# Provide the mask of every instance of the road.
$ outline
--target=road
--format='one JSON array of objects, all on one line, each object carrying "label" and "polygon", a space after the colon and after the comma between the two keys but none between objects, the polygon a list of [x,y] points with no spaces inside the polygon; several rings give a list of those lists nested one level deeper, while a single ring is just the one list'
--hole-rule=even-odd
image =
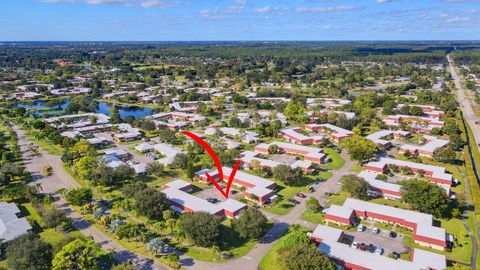
[{"label": "road", "polygon": [[[75,179],[63,168],[60,156],[52,155],[41,149],[38,151],[42,154],[38,156],[33,156],[29,150],[29,147],[33,142],[25,136],[25,132],[17,126],[12,127],[18,136],[18,142],[21,148],[22,158],[26,168],[31,174],[35,183],[40,183],[42,187],[42,192],[53,194],[63,188],[74,188],[79,186]],[[56,207],[67,210],[71,219],[73,220],[72,225],[84,235],[93,237],[94,241],[100,244],[103,250],[108,251],[112,250],[115,251],[114,257],[117,261],[122,262],[132,261],[137,269],[145,270],[152,269],[168,269],[157,262],[151,259],[132,252],[124,248],[110,238],[87,221],[83,219],[81,215],[76,212],[59,196],[55,194],[54,198]],[[43,168],[49,164],[53,169],[53,175],[46,177],[42,175]]]},{"label": "road", "polygon": [[451,60],[450,55],[447,55],[450,73],[451,73],[456,89],[457,96],[457,100],[460,104],[461,109],[464,117],[471,129],[477,144],[478,145],[474,145],[480,150],[479,142],[480,144],[480,125],[476,124],[476,122],[478,119],[475,114],[471,104],[467,97],[467,91],[462,84],[460,75],[457,72],[453,60]]}]

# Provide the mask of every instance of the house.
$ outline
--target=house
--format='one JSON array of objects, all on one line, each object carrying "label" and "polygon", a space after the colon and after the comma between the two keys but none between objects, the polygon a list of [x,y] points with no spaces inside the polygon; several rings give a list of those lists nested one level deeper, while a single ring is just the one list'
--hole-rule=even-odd
[{"label": "house", "polygon": [[414,270],[424,270],[422,269],[438,270],[447,269],[446,257],[443,255],[415,248],[411,250],[410,260],[395,259],[384,256],[380,256],[376,254],[359,250],[351,247],[345,243],[346,236],[342,230],[323,225],[318,225],[313,232],[307,234],[309,238],[318,244],[318,248],[336,264],[338,269],[367,270],[389,269]]},{"label": "house", "polygon": [[136,146],[135,147],[134,149],[139,152],[144,153],[150,152],[150,151],[154,150],[154,148],[152,144],[144,142],[145,143],[141,143]]},{"label": "house", "polygon": [[369,188],[367,192],[369,196],[374,197],[383,197],[387,199],[401,199],[401,186],[398,184],[385,181],[377,179],[378,173],[367,171],[362,171],[357,175],[362,178],[369,184]]},{"label": "house", "polygon": [[453,182],[453,175],[446,172],[446,169],[442,167],[424,164],[406,161],[394,159],[386,158],[382,158],[378,161],[370,162],[364,165],[365,170],[378,173],[386,173],[390,166],[399,169],[406,167],[414,173],[421,172],[432,182],[437,184],[443,187],[450,189]]},{"label": "house", "polygon": [[342,206],[335,206],[333,211],[327,210],[325,217],[326,223],[331,222],[336,223],[343,222],[347,225],[353,225],[354,221],[348,224],[347,215],[353,211],[355,218],[363,219],[371,221],[394,224],[401,226],[413,231],[413,238],[414,242],[422,246],[444,251],[447,245],[445,229],[433,226],[433,219],[432,215],[422,213],[368,202],[355,199],[348,198]]},{"label": "house", "polygon": [[174,146],[162,143],[158,143],[160,144],[155,144],[153,147],[155,151],[165,156],[161,158],[157,161],[165,165],[171,165],[176,155],[183,153],[184,154],[185,152],[178,148]]},{"label": "house", "polygon": [[445,125],[444,121],[438,120],[438,118],[432,117],[423,117],[407,115],[402,115],[399,114],[395,115],[388,116],[382,120],[386,125],[392,128],[399,128],[402,122],[406,123],[414,132],[421,133],[426,133],[428,134],[432,132],[434,128],[441,128]]},{"label": "house", "polygon": [[391,147],[392,143],[390,138],[392,137],[396,139],[405,139],[410,137],[411,133],[407,131],[399,130],[381,130],[367,136],[366,138],[372,141],[383,148],[383,149],[387,149]]},{"label": "house", "polygon": [[[261,205],[267,202],[273,200],[277,196],[275,191],[276,183],[261,177],[249,174],[241,171],[237,171],[233,180],[232,184],[238,187],[244,187],[245,191],[243,193],[244,197],[257,203]],[[224,176],[224,180],[228,180],[233,170],[232,168],[227,167],[223,167],[222,170]],[[213,172],[208,172],[210,176],[217,180],[219,179],[219,174],[217,170]],[[206,175],[207,172],[205,172],[200,176],[200,180],[204,182],[209,183],[209,181]]]},{"label": "house", "polygon": [[399,152],[403,154],[407,152],[407,151],[411,153],[411,154],[429,157],[433,157],[434,152],[438,149],[447,145],[450,141],[437,138],[437,137],[426,135],[423,136],[423,137],[426,143],[422,145],[414,145],[406,144],[400,147]]},{"label": "house", "polygon": [[26,218],[19,218],[17,215],[21,212],[15,203],[0,202],[0,240],[4,243],[8,242],[32,230],[32,226],[29,223]]},{"label": "house", "polygon": [[322,152],[323,150],[319,148],[312,147],[281,142],[275,141],[269,144],[262,143],[254,147],[255,151],[261,153],[266,154],[270,153],[268,149],[273,145],[276,145],[280,150],[286,153],[303,156],[304,160],[313,162],[321,164],[328,162],[328,156]]},{"label": "house", "polygon": [[294,127],[290,128],[286,128],[279,131],[280,134],[288,141],[300,144],[300,145],[304,145],[317,144],[322,142],[325,141],[325,137],[322,135],[318,135],[308,136],[301,133],[301,129],[297,127]]},{"label": "house", "polygon": [[305,124],[305,129],[310,131],[317,132],[321,132],[326,134],[329,138],[335,142],[339,142],[345,138],[350,137],[354,135],[354,132],[341,128],[331,124],[307,124],[306,126]]},{"label": "house", "polygon": [[235,218],[239,215],[241,211],[247,208],[247,205],[232,199],[228,199],[218,204],[214,204],[189,193],[193,190],[193,186],[191,183],[178,179],[164,185],[163,192],[166,196],[171,208],[180,213],[186,213],[205,212],[222,217]]},{"label": "house", "polygon": [[240,154],[241,160],[243,166],[248,168],[252,168],[255,162],[259,163],[260,167],[268,170],[272,170],[275,167],[281,164],[288,165],[293,169],[297,168],[301,168],[305,172],[309,172],[312,168],[312,163],[309,161],[296,160],[295,162],[291,163],[284,163],[272,160],[259,157],[261,153],[250,151],[245,151]]}]

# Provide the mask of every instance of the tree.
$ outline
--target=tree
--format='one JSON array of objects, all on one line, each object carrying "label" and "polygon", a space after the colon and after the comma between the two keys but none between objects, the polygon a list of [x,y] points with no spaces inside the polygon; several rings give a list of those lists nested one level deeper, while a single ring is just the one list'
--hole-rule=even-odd
[{"label": "tree", "polygon": [[342,183],[342,190],[347,192],[351,194],[353,196],[352,197],[364,200],[368,199],[368,194],[369,184],[362,178],[355,175],[346,175],[341,178],[340,182]]},{"label": "tree", "polygon": [[93,180],[92,177],[92,173],[97,167],[98,162],[96,158],[92,156],[84,156],[76,161],[74,164],[73,169],[74,173],[82,179],[85,180]]},{"label": "tree", "polygon": [[343,139],[340,145],[348,149],[350,156],[354,159],[360,161],[365,161],[370,159],[374,157],[374,156],[377,151],[377,145],[370,140],[358,135],[353,136],[348,138]]},{"label": "tree", "polygon": [[450,162],[455,160],[456,159],[456,155],[454,150],[450,147],[442,147],[438,148],[434,151],[433,156],[436,161],[445,162]]},{"label": "tree", "polygon": [[243,238],[253,239],[257,239],[261,237],[266,231],[267,227],[267,223],[268,221],[264,214],[259,210],[251,207],[241,212],[238,219],[232,221],[232,228]]},{"label": "tree", "polygon": [[42,218],[47,228],[55,228],[60,225],[64,222],[68,220],[67,215],[67,211],[62,209],[57,209],[53,208],[55,209],[48,210],[45,212]]},{"label": "tree", "polygon": [[51,269],[52,253],[52,246],[48,243],[44,242],[37,234],[30,232],[19,237],[9,242],[6,252],[6,258],[8,266],[12,269],[33,270],[47,270]]},{"label": "tree", "polygon": [[172,162],[171,167],[175,168],[186,169],[188,164],[189,159],[187,155],[182,153],[178,153],[174,158]]},{"label": "tree", "polygon": [[135,269],[131,262],[126,263],[114,265],[111,269],[112,270],[135,270]]},{"label": "tree", "polygon": [[221,229],[221,221],[220,217],[204,212],[198,212],[196,213],[187,213],[182,215],[180,219],[180,227],[182,231],[186,236],[189,239],[195,244],[204,247],[210,247],[218,243],[219,238]]},{"label": "tree", "polygon": [[273,144],[268,147],[268,152],[271,154],[275,154],[279,153],[279,149],[280,150],[278,146],[279,145]]},{"label": "tree", "polygon": [[110,123],[114,124],[118,124],[123,122],[122,121],[120,114],[118,110],[115,106],[112,106],[111,110],[110,108]]},{"label": "tree", "polygon": [[308,243],[301,243],[296,245],[285,247],[278,250],[278,257],[281,263],[286,269],[293,270],[302,270],[306,269],[313,270],[335,270],[336,268],[334,263],[330,261],[330,259],[323,254],[321,250],[317,248],[314,244]]},{"label": "tree", "polygon": [[305,106],[301,103],[292,99],[287,105],[284,110],[284,114],[287,118],[287,119],[300,123],[305,123],[307,118]]},{"label": "tree", "polygon": [[92,189],[80,187],[82,188],[78,188],[70,189],[68,190],[65,195],[68,203],[73,205],[80,206],[91,202],[93,195],[91,190]]},{"label": "tree", "polygon": [[283,164],[279,164],[272,169],[273,177],[283,182],[284,184],[289,185],[296,185],[300,183],[302,179],[303,175],[303,174],[300,168],[292,169],[289,165]]},{"label": "tree", "polygon": [[75,270],[99,270],[103,269],[101,265],[102,258],[105,254],[101,249],[94,241],[89,239],[87,240],[76,239],[66,245],[57,253],[53,259],[52,264],[53,265],[52,270],[64,270],[68,269]]},{"label": "tree", "polygon": [[148,163],[146,169],[146,173],[149,175],[154,175],[159,176],[164,170],[164,165],[158,162],[150,162],[152,163]]},{"label": "tree", "polygon": [[310,197],[305,201],[306,205],[308,208],[317,212],[321,210],[322,207],[321,206],[318,200],[314,197]]},{"label": "tree", "polygon": [[402,200],[412,206],[412,208],[421,212],[431,214],[437,217],[441,217],[445,214],[445,210],[447,209],[449,204],[449,200],[443,188],[435,184],[425,181],[413,179],[400,182],[402,186],[401,188]]},{"label": "tree", "polygon": [[145,216],[151,219],[161,220],[163,217],[162,212],[168,208],[168,204],[166,203],[166,199],[165,194],[153,188],[149,187],[144,189],[138,190],[134,195],[135,204],[134,205],[135,210],[140,214]]}]

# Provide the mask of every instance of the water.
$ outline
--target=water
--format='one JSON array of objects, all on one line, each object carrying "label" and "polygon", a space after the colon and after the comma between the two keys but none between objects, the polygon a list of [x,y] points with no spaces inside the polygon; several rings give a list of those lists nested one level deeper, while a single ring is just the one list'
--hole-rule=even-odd
[{"label": "water", "polygon": [[[136,118],[143,118],[153,114],[153,109],[139,106],[113,104],[100,101],[98,106],[97,113],[101,113],[106,115],[110,115],[110,109],[114,106],[118,109],[119,113],[122,118],[128,116],[133,116]],[[16,107],[23,107],[27,109],[37,110],[48,109],[52,109],[48,111],[38,112],[31,113],[36,118],[40,117],[44,115],[50,115],[63,113],[63,112],[70,102],[70,99],[66,99],[64,103],[54,108],[45,105],[45,101],[35,101],[31,103],[26,103],[16,104]]]}]

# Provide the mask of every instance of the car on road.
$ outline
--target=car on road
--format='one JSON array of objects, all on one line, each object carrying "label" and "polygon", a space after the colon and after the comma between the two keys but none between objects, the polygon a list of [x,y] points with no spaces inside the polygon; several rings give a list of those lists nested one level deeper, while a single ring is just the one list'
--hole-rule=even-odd
[{"label": "car on road", "polygon": [[305,198],[308,197],[304,194],[300,192],[296,194],[296,196],[301,198]]},{"label": "car on road", "polygon": [[229,192],[233,195],[238,193],[238,191],[236,190],[232,190]]},{"label": "car on road", "polygon": [[396,238],[397,237],[397,233],[393,231],[390,231],[389,236],[391,238]]},{"label": "car on road", "polygon": [[376,227],[373,227],[372,230],[372,232],[376,234],[380,233],[380,229]]},{"label": "car on road", "polygon": [[359,245],[359,243],[355,241],[354,241],[351,246],[353,248],[358,249]]},{"label": "car on road", "polygon": [[375,250],[375,254],[382,255],[383,255],[384,251],[384,249],[380,247],[377,247]]},{"label": "car on road", "polygon": [[366,226],[362,224],[360,224],[357,229],[358,232],[363,232],[366,228]]},{"label": "car on road", "polygon": [[329,196],[333,193],[328,192],[324,192],[325,197],[326,196]]},{"label": "car on road", "polygon": [[358,246],[358,250],[359,249],[363,251],[365,251],[367,247],[365,243],[362,243]]}]

